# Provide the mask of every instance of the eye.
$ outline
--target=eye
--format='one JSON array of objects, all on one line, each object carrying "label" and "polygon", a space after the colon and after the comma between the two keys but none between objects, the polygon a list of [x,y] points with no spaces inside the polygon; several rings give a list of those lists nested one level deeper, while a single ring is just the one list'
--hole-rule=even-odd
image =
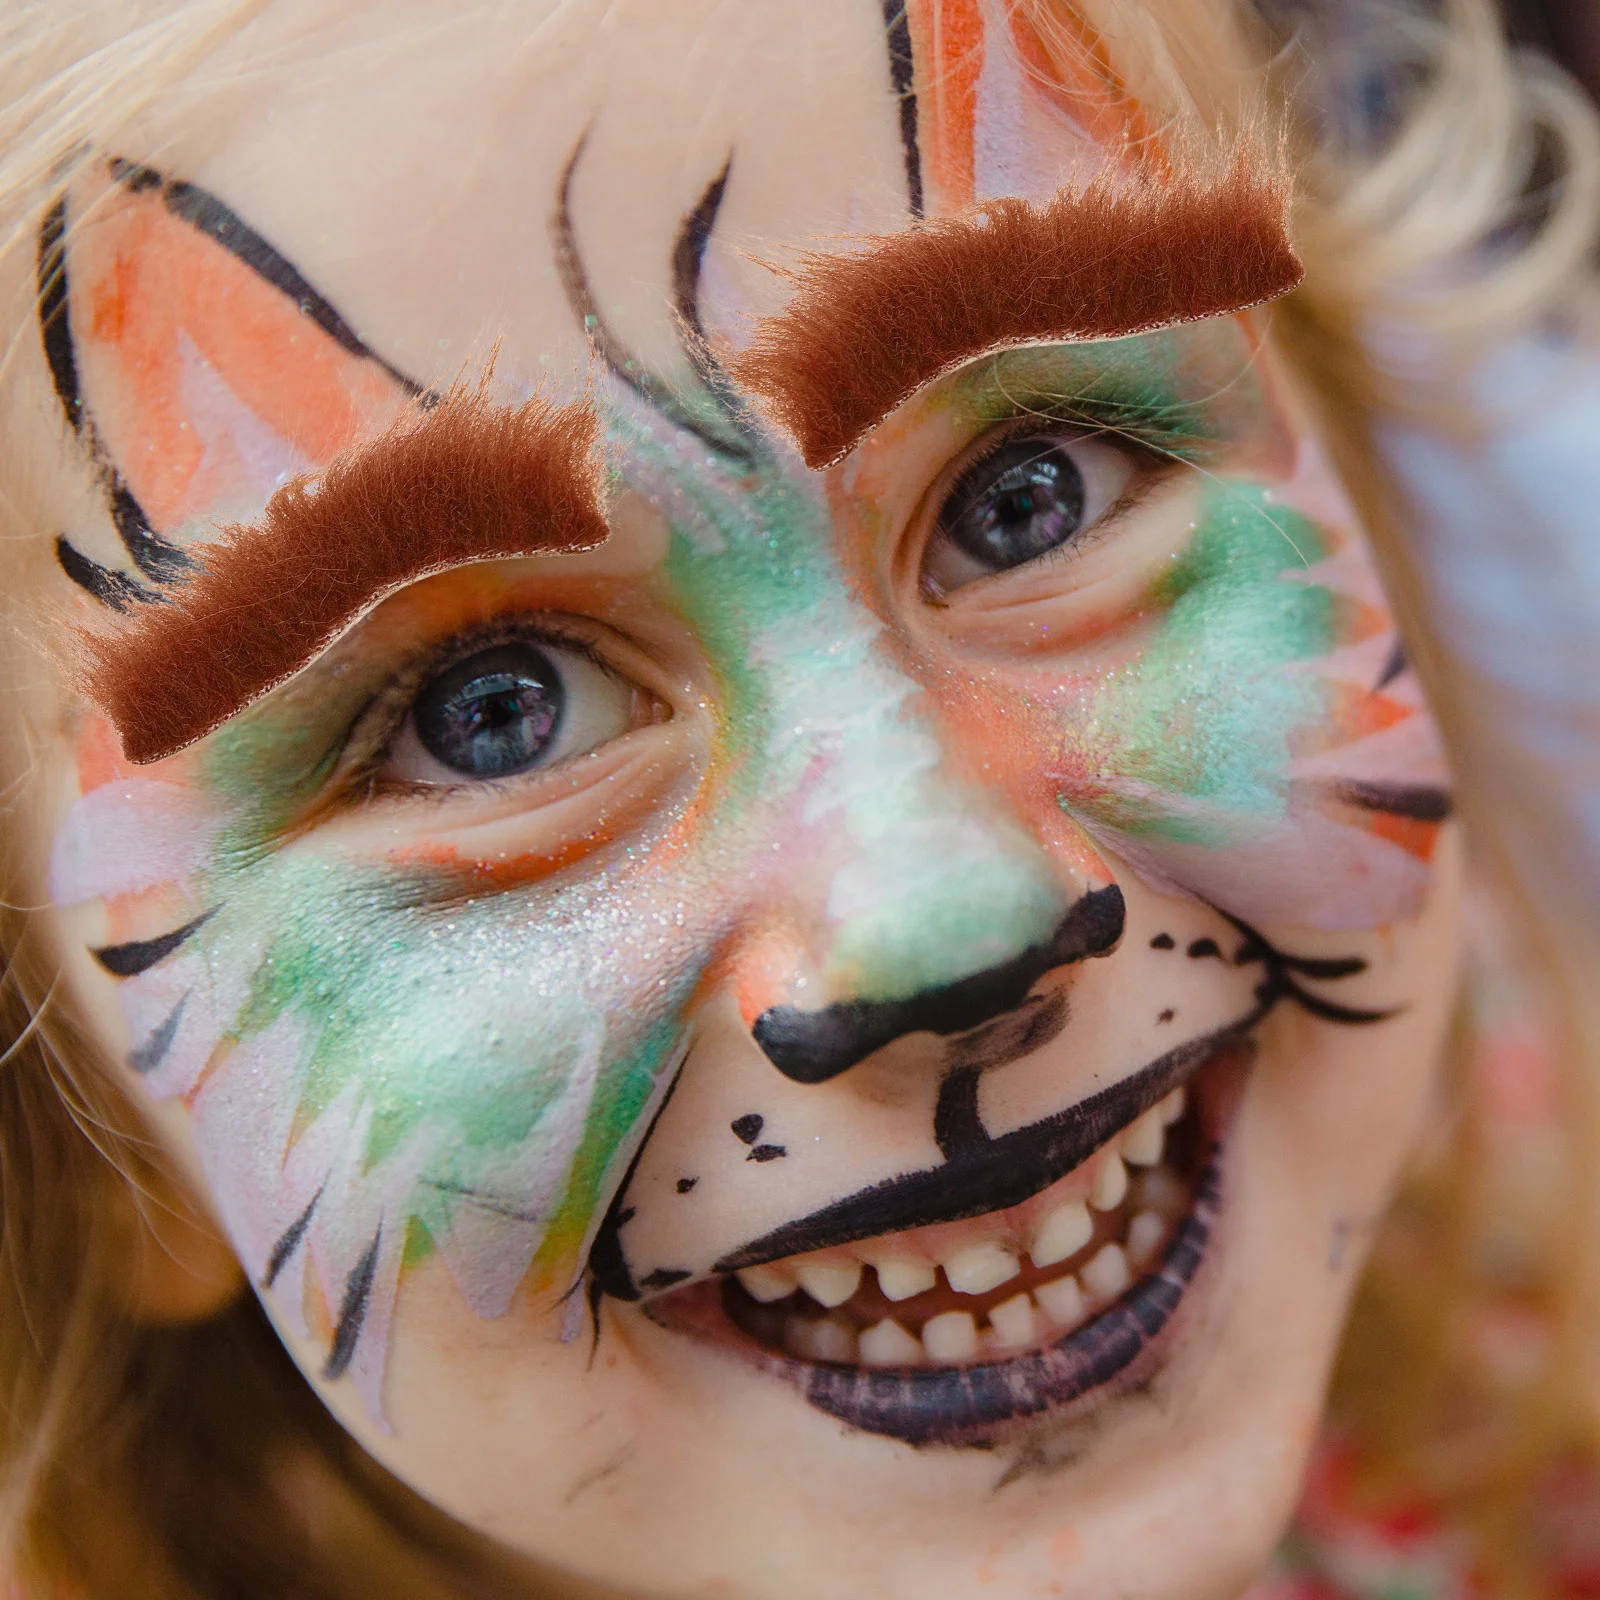
[{"label": "eye", "polygon": [[434,785],[508,778],[585,753],[627,731],[636,723],[634,688],[575,649],[517,639],[471,650],[424,682],[412,700],[383,775],[401,781]]},{"label": "eye", "polygon": [[924,557],[923,582],[934,594],[946,594],[979,578],[1019,567],[1050,553],[1065,550],[1099,522],[1123,494],[1138,469],[1132,452],[1101,437],[1030,433],[1006,438],[963,470],[943,502]]}]

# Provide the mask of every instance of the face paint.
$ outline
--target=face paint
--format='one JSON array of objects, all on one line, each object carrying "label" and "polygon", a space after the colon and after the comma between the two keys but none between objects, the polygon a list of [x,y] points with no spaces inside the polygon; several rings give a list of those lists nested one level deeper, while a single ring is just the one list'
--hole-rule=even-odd
[{"label": "face paint", "polygon": [[[1044,948],[1112,876],[1074,820],[1157,877],[1239,908],[1260,875],[1261,848],[1304,849],[1287,765],[1339,744],[1326,665],[1355,633],[1328,587],[1345,543],[1291,511],[1273,520],[1261,485],[1219,477],[1169,568],[1143,590],[1117,658],[1090,671],[1056,661],[1013,676],[934,672],[861,573],[856,534],[895,523],[874,497],[870,449],[849,487],[816,479],[706,374],[709,401],[661,391],[617,355],[606,426],[618,485],[651,504],[669,530],[660,601],[697,641],[713,691],[707,749],[670,775],[635,825],[606,838],[502,861],[443,824],[420,850],[373,846],[324,805],[348,732],[387,671],[356,642],[183,757],[87,789],[58,842],[53,894],[62,903],[100,895],[131,930],[152,896],[177,909],[182,938],[123,938],[100,957],[122,980],[136,1067],[155,1096],[182,1096],[223,1216],[247,1266],[291,1321],[322,1338],[328,1377],[349,1376],[378,1416],[388,1329],[404,1273],[437,1251],[474,1312],[502,1315],[522,1291],[548,1302],[568,1290],[676,1068],[697,999],[731,972],[748,1028],[783,1010],[814,1017],[836,1003],[895,1005]],[[1018,354],[929,401],[968,430],[1001,421],[1020,394],[1067,396],[1200,461],[1271,454],[1266,421],[1240,444],[1231,408],[1264,409],[1238,397],[1207,405],[1172,379],[1193,341],[1174,336],[1117,350]],[[433,637],[474,618],[537,610],[538,580],[485,579],[471,604],[441,599]],[[688,304],[721,189],[713,187],[680,240]],[[589,303],[571,238],[557,243],[576,310]],[[635,1289],[672,1283],[665,1265]]]},{"label": "face paint", "polygon": [[[1243,326],[1221,323],[1137,340],[1009,354],[979,365],[919,408],[965,438],[1023,419],[1102,428],[1159,453],[1190,485],[1168,516],[1185,524],[1111,615],[1098,610],[1090,625],[1059,609],[1078,584],[1069,554],[1055,582],[1034,577],[1014,602],[1018,620],[1007,633],[985,636],[982,686],[947,690],[929,669],[930,689],[944,695],[964,741],[985,749],[996,766],[1050,774],[1053,801],[1103,845],[1165,890],[1190,893],[1253,923],[1366,929],[1414,916],[1428,893],[1428,862],[1450,799],[1443,752],[1349,509],[1311,442],[1293,431]],[[880,486],[870,446],[853,483],[854,516]],[[887,455],[916,449],[914,418],[891,432],[880,447]],[[992,749],[996,727],[1023,749],[1011,756]]]},{"label": "face paint", "polygon": [[[900,119],[917,215],[949,216],[977,201],[1003,195],[1046,201],[1065,183],[1094,175],[1108,153],[1123,165],[1166,169],[1164,157],[1147,115],[1119,77],[1104,39],[1073,7],[1052,10],[1053,37],[1043,35],[1030,8],[1005,6],[984,0],[906,0],[900,48],[902,93],[914,112]],[[894,60],[896,33],[890,29],[890,50]]]},{"label": "face paint", "polygon": [[[122,968],[136,1064],[153,1094],[183,1096],[226,1222],[253,1277],[326,1339],[328,1376],[350,1375],[376,1414],[388,1322],[404,1267],[437,1249],[475,1311],[502,1314],[520,1285],[560,1293],[570,1285],[607,1197],[670,1076],[694,987],[741,920],[772,904],[817,997],[899,998],[1046,939],[1071,902],[1062,881],[1109,882],[1091,849],[1053,870],[1033,841],[942,770],[939,746],[907,707],[917,688],[877,647],[881,625],[842,582],[823,495],[791,453],[751,434],[740,457],[712,458],[619,383],[609,432],[624,481],[662,510],[672,532],[663,578],[670,603],[698,636],[720,694],[713,750],[694,792],[582,878],[473,890],[469,862],[405,864],[334,853],[295,831],[299,815],[337,757],[327,731],[363,684],[315,688],[296,688],[233,722],[192,754],[85,795],[57,847],[58,900],[161,886],[204,914],[187,938],[147,964],[106,951]],[[205,820],[182,859],[109,860],[103,813],[135,814],[150,840],[179,830],[163,819],[202,796]],[[807,860],[815,903],[789,905],[794,860]]]}]

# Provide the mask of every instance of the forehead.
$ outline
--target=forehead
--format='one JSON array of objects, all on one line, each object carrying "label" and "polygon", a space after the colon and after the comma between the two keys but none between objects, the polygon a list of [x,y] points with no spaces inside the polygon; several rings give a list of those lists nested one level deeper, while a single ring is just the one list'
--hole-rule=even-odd
[{"label": "forehead", "polygon": [[663,308],[672,242],[685,214],[730,157],[730,179],[719,221],[712,299],[758,311],[773,301],[775,283],[751,258],[862,231],[882,232],[906,223],[905,161],[883,12],[876,0],[639,1],[449,8],[448,24],[414,6],[275,6],[238,35],[173,99],[127,133],[124,152],[208,188],[300,268],[334,304],[352,309],[369,344],[424,381],[457,370],[499,339],[503,371],[533,376],[544,363],[581,364],[586,347],[567,306],[551,249],[551,217],[564,169],[582,140],[571,196],[572,221],[602,314],[643,360],[670,359],[674,334]]}]

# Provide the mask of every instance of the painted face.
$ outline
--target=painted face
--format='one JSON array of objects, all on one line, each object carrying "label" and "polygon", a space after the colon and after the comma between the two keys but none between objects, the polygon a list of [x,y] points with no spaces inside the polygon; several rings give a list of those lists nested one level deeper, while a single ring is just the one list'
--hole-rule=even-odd
[{"label": "painted face", "polygon": [[[1201,178],[1107,152],[1150,145],[1140,108],[1109,71],[1072,83],[1030,25],[973,3],[892,16],[840,0],[810,14],[756,7],[717,41],[689,16],[634,19],[613,55],[595,20],[505,21],[443,52],[395,31],[393,81],[327,96],[309,68],[274,85],[275,133],[243,116],[201,167],[181,114],[80,173],[45,220],[39,248],[40,355],[18,413],[69,432],[47,592],[94,630],[94,666],[53,759],[76,793],[48,847],[48,887],[108,1048],[197,1168],[246,1269],[311,1380],[379,1458],[466,1520],[535,1554],[636,1590],[667,1569],[761,1594],[816,1593],[816,1570],[779,1553],[840,1528],[841,1573],[871,1554],[884,1593],[965,1593],[979,1568],[1028,1595],[1136,1581],[1187,1592],[1207,1503],[1191,1472],[1253,1502],[1209,1557],[1224,1576],[1259,1552],[1290,1489],[1355,1255],[1418,1115],[1451,969],[1447,772],[1360,531],[1257,310],[1294,281],[1238,243],[1282,236],[1269,180]],[[844,234],[788,288],[745,260]],[[695,94],[713,108],[692,141],[644,137]],[[409,153],[398,86],[451,131]],[[771,50],[790,34],[834,63],[825,87]],[[1174,1546],[1130,1550],[1125,1530],[1161,1506]],[[822,93],[835,121],[802,146],[790,126]],[[587,63],[557,88],[547,51]]]}]

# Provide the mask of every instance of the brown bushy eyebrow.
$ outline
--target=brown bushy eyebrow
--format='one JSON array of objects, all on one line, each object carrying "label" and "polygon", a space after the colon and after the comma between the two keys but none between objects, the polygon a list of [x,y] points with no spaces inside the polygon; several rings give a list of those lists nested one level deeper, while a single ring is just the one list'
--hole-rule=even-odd
[{"label": "brown bushy eyebrow", "polygon": [[794,286],[785,309],[758,322],[752,343],[725,362],[730,374],[796,442],[808,466],[818,469],[838,462],[868,431],[920,388],[985,352],[1028,344],[1116,338],[1248,309],[1294,289],[1304,275],[1287,228],[1290,188],[1283,165],[1245,147],[1214,182],[1189,176],[1101,179],[1038,206],[1019,199],[988,200],[962,216],[920,223],[902,232],[867,239],[844,253],[808,252],[793,269],[778,269]]},{"label": "brown bushy eyebrow", "polygon": [[127,759],[139,765],[161,760],[201,738],[299,671],[382,599],[419,578],[472,561],[591,550],[606,539],[597,411],[588,403],[557,404],[537,396],[516,407],[494,406],[482,390],[454,390],[437,405],[403,420],[387,433],[338,457],[320,474],[297,479],[276,493],[257,523],[229,528],[192,552],[197,567],[182,585],[132,610],[124,623],[78,634],[82,688],[117,728]]}]

